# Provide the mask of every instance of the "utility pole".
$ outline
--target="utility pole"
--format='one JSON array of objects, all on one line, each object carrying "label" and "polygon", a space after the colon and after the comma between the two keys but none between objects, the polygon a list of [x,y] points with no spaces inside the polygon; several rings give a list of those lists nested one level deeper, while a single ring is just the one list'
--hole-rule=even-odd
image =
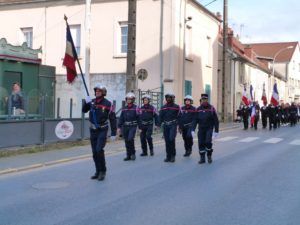
[{"label": "utility pole", "polygon": [[222,121],[225,122],[228,118],[228,112],[226,104],[226,96],[227,88],[228,88],[226,84],[226,68],[227,59],[228,39],[228,1],[226,0],[224,0],[223,11],[223,52],[222,71]]},{"label": "utility pole", "polygon": [[137,0],[128,0],[128,27],[127,54],[127,61],[126,82],[126,93],[131,91],[135,92],[136,90],[136,82],[135,67],[135,63],[136,43],[136,16]]}]

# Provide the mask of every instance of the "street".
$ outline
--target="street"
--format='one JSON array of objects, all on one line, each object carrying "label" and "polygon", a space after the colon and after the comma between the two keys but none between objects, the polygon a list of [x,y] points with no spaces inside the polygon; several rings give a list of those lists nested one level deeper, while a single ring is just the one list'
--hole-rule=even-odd
[{"label": "street", "polygon": [[[92,159],[84,159],[32,170],[0,176],[0,225],[87,225],[91,224],[104,225],[159,225],[277,225],[300,225],[300,135],[300,125],[295,127],[282,127],[275,131],[263,130],[259,127],[257,131],[250,129],[246,131],[238,129],[221,132],[219,136],[214,142],[213,163],[198,165],[199,157],[196,141],[194,144],[192,157],[188,158],[183,157],[183,145],[181,136],[177,135],[177,155],[175,163],[163,163],[165,155],[163,140],[155,146],[155,156],[140,157],[141,150],[137,148],[137,161],[123,162],[125,152],[107,155],[107,162],[108,170],[106,179],[102,182],[96,181],[89,178],[94,172]],[[108,146],[105,151],[109,152]]]}]

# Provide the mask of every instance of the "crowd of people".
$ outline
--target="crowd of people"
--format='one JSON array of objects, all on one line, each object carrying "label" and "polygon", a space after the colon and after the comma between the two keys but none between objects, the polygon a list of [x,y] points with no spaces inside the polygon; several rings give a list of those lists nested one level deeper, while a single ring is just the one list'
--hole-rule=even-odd
[{"label": "crowd of people", "polygon": [[165,94],[165,103],[159,111],[151,104],[151,96],[147,95],[142,96],[142,106],[135,105],[135,95],[131,92],[127,93],[125,97],[126,104],[122,109],[119,120],[117,121],[113,106],[111,102],[105,98],[108,90],[103,86],[98,84],[94,86],[95,99],[87,96],[83,105],[82,111],[85,113],[89,112],[90,130],[90,138],[95,168],[95,174],[90,178],[101,181],[105,179],[107,169],[106,164],[104,150],[106,144],[109,122],[111,130],[111,140],[115,140],[118,134],[123,136],[126,149],[126,156],[123,161],[132,161],[136,160],[135,138],[137,130],[139,130],[141,146],[142,150],[140,156],[143,157],[148,156],[148,151],[151,157],[154,155],[154,148],[152,138],[153,129],[163,129],[163,135],[165,142],[166,157],[163,162],[170,163],[174,163],[176,156],[176,137],[178,132],[182,135],[185,150],[184,157],[190,156],[192,152],[193,140],[197,132],[200,159],[198,163],[202,164],[206,162],[206,157],[208,163],[212,163],[212,157],[213,149],[212,138],[217,136],[219,129],[219,120],[215,108],[209,103],[207,94],[201,94],[198,107],[193,106],[193,98],[189,95],[185,96],[184,101],[184,105],[180,106],[175,103],[175,95],[171,93]]},{"label": "crowd of people", "polygon": [[[264,102],[262,107],[260,107],[257,101],[255,101],[248,104],[243,103],[245,102],[241,102],[239,109],[237,111],[237,115],[238,121],[243,122],[245,131],[249,128],[249,125],[257,131],[257,125],[261,117],[262,125],[263,130],[267,128],[270,130],[274,130],[278,128],[283,125],[295,126],[300,119],[300,104],[293,103],[282,103],[277,105],[272,103],[268,104]],[[250,125],[249,123],[250,120]]]}]

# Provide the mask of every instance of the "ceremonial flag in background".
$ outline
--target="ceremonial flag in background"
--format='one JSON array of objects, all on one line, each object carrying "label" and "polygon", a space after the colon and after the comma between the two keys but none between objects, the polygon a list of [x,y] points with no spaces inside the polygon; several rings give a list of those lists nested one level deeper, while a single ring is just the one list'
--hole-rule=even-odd
[{"label": "ceremonial flag in background", "polygon": [[244,91],[243,95],[242,100],[243,101],[245,105],[249,105],[249,102],[246,91],[246,86],[244,83]]},{"label": "ceremonial flag in background", "polygon": [[277,88],[277,83],[275,83],[273,89],[273,91],[271,99],[271,103],[275,106],[277,106],[279,103],[279,94]]},{"label": "ceremonial flag in background", "polygon": [[254,100],[253,95],[253,87],[251,83],[250,88],[250,98],[252,102]]},{"label": "ceremonial flag in background", "polygon": [[263,84],[263,90],[261,99],[265,105],[267,102],[267,98],[265,88],[265,84]]}]

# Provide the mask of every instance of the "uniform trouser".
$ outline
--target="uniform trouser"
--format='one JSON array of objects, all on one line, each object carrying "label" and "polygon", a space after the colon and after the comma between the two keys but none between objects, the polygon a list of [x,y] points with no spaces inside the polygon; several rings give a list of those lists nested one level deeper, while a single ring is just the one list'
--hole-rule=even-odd
[{"label": "uniform trouser", "polygon": [[267,116],[262,116],[262,124],[263,128],[266,128],[267,126]]},{"label": "uniform trouser", "polygon": [[254,128],[257,129],[257,126],[259,119],[258,117],[255,117],[254,122]]},{"label": "uniform trouser", "polygon": [[147,143],[148,141],[149,149],[152,150],[153,150],[153,144],[152,137],[153,129],[153,125],[146,125],[141,128],[142,132],[141,130],[140,137],[141,145],[143,153],[147,153]]},{"label": "uniform trouser", "polygon": [[94,164],[95,162],[96,173],[102,172],[106,172],[106,163],[105,159],[104,148],[106,144],[108,128],[104,129],[99,129],[93,130],[95,129],[90,129],[90,138],[93,156]]},{"label": "uniform trouser", "polygon": [[277,128],[277,123],[276,118],[270,117],[269,118],[269,127],[270,131],[272,128],[275,129]]},{"label": "uniform trouser", "polygon": [[198,139],[199,151],[200,155],[203,154],[207,153],[211,153],[212,151],[212,138],[213,128],[203,127],[199,127],[198,134]]},{"label": "uniform trouser", "polygon": [[186,151],[192,151],[193,142],[193,138],[191,134],[191,127],[187,126],[188,127],[184,127],[182,130],[182,135],[184,142],[184,146]]},{"label": "uniform trouser", "polygon": [[130,155],[135,155],[135,147],[134,140],[136,132],[137,126],[124,126],[123,129],[123,135],[125,142],[126,152],[128,157],[132,156]]},{"label": "uniform trouser", "polygon": [[248,117],[247,119],[243,118],[244,128],[244,129],[248,129],[249,123]]},{"label": "uniform trouser", "polygon": [[163,131],[165,141],[166,149],[167,159],[171,159],[171,157],[175,157],[176,155],[176,149],[175,142],[177,131],[177,124],[172,124],[170,125],[164,125],[164,133]]}]

